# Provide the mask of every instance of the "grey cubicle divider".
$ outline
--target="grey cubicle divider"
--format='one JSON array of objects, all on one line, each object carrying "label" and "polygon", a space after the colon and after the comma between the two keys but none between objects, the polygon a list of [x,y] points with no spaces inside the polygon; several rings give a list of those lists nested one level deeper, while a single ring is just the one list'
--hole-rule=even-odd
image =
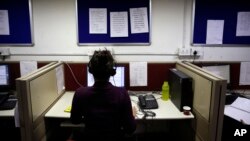
[{"label": "grey cubicle divider", "polygon": [[177,62],[176,68],[181,71],[193,78],[193,86],[194,94],[193,103],[193,107],[192,111],[195,116],[192,126],[195,133],[196,139],[203,141],[220,141],[221,139],[223,123],[224,110],[224,106],[227,80],[226,80],[213,75],[207,71],[206,71],[199,67],[187,62]]},{"label": "grey cubicle divider", "polygon": [[[33,141],[46,140],[46,131],[44,117],[45,114],[54,103],[61,97],[64,92],[64,88],[58,88],[58,84],[57,71],[61,66],[63,70],[63,64],[58,62],[58,63],[49,64],[26,76],[16,79],[17,92],[19,103],[18,102],[19,110],[20,123],[21,135],[22,141]],[[60,76],[63,77],[65,76]]]}]

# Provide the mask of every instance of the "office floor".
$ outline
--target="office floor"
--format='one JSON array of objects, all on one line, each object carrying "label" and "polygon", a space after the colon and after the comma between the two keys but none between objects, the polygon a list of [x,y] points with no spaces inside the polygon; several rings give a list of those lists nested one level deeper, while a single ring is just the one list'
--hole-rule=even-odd
[{"label": "office floor", "polygon": [[[170,133],[145,133],[143,134],[138,134],[133,136],[126,139],[126,141],[163,141],[161,140],[166,139],[170,140],[171,139],[176,140],[183,141],[181,140],[177,137],[173,137]],[[64,133],[62,132],[60,137],[57,136],[56,139],[58,141],[66,141],[70,135],[68,131],[68,133],[64,132]],[[54,140],[53,138],[52,140]]]},{"label": "office floor", "polygon": [[[222,137],[221,141],[229,141],[227,140],[234,141],[249,141],[250,137],[250,132],[249,134],[250,129],[250,125],[244,125],[241,123],[227,116],[224,116],[223,127]],[[247,133],[246,134],[241,136],[237,135],[235,135],[236,130],[240,130],[239,131],[242,129],[246,129],[247,131]]]},{"label": "office floor", "polygon": [[171,135],[172,134],[166,133],[162,133],[158,132],[160,133],[148,133],[140,135],[138,135],[135,137],[135,141],[161,141],[166,139],[169,140],[172,138],[173,139]]},{"label": "office floor", "polygon": [[21,141],[21,139],[20,128],[16,128],[14,123],[13,120],[15,119],[10,118],[6,117],[8,118],[1,117],[0,120],[0,141]]},{"label": "office floor", "polygon": [[[186,122],[182,121],[173,121],[169,122],[159,121],[146,121],[146,123],[142,122],[144,121],[139,121],[138,124],[136,133],[131,137],[128,138],[128,141],[161,141],[167,139],[165,140],[172,141],[170,140],[176,141],[174,140],[183,141],[194,141],[194,139],[191,132],[186,132],[187,129],[189,129],[188,125]],[[52,135],[48,141],[56,141],[54,140],[61,141],[66,141],[70,136],[72,132],[72,128],[68,127],[64,128],[59,127],[55,127],[53,133],[50,135]]]}]

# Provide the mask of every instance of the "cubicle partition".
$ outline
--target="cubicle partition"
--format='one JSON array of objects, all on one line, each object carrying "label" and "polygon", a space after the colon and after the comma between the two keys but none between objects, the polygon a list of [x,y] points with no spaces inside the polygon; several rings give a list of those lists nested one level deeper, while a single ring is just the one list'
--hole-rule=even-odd
[{"label": "cubicle partition", "polygon": [[195,140],[202,141],[220,141],[221,139],[223,123],[224,109],[225,98],[226,88],[226,80],[213,75],[207,71],[206,71],[199,67],[187,62],[176,62],[176,68],[181,71],[193,78],[193,88],[194,94],[192,111],[195,117],[192,123],[192,127],[195,133]]},{"label": "cubicle partition", "polygon": [[[19,106],[21,133],[22,141],[44,141],[49,139],[47,137],[49,130],[47,126],[45,126],[45,121],[44,116],[47,112],[60,98],[63,94],[65,90],[64,83],[64,71],[63,64],[54,62],[43,67],[30,74],[20,78],[16,79],[17,90],[19,101]],[[224,104],[226,88],[226,81],[221,78],[215,76],[206,71],[199,67],[187,62],[177,62],[175,65],[177,69],[185,73],[193,78],[193,87],[194,95],[192,111],[195,117],[192,121],[192,126],[194,130],[196,136],[196,140],[205,141],[219,141],[221,137],[223,120],[224,110]],[[161,72],[165,75],[168,73],[168,68]],[[150,85],[145,90],[149,90]],[[164,78],[168,78],[166,75]],[[157,90],[156,88],[152,88],[153,89]]]},{"label": "cubicle partition", "polygon": [[16,80],[17,93],[19,102],[18,103],[19,110],[20,122],[21,135],[22,141],[35,141],[46,140],[46,129],[45,125],[44,116],[53,104],[61,97],[65,90],[64,81],[64,69],[62,63],[56,62],[58,63],[51,63],[35,71],[30,74],[17,79]]}]

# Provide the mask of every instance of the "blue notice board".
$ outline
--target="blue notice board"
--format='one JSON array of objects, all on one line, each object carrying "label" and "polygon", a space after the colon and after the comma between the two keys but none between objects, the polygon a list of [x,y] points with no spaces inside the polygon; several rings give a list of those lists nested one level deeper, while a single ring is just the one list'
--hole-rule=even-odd
[{"label": "blue notice board", "polygon": [[[239,36],[236,35],[237,30],[238,14],[240,12],[250,12],[250,4],[248,0],[195,0],[193,18],[194,18],[193,29],[193,45],[210,45],[206,43],[207,34],[207,20],[224,20],[224,26],[222,40],[222,44],[220,45],[249,45],[250,43],[250,37],[249,35]],[[250,17],[248,13],[247,15],[248,19],[245,20],[250,22]],[[250,24],[247,22],[248,23],[248,27],[250,27]]]},{"label": "blue notice board", "polygon": [[[151,5],[150,0],[77,0],[77,24],[78,40],[78,44],[81,45],[98,45],[102,44],[127,45],[149,45],[150,43],[150,37],[151,23],[150,25]],[[105,8],[107,11],[107,32],[104,34],[90,34],[90,28],[89,21],[90,23],[89,9],[91,8]],[[126,37],[111,37],[110,28],[110,12],[127,12],[128,14],[128,36]],[[147,9],[146,14],[147,12],[148,24],[148,32],[132,34],[131,32],[131,28],[130,21],[131,19],[129,15],[130,8],[145,8]]]},{"label": "blue notice board", "polygon": [[30,0],[1,0],[0,3],[0,21],[0,45],[32,45],[33,43],[32,34],[31,13],[31,8],[30,4],[31,4]]}]

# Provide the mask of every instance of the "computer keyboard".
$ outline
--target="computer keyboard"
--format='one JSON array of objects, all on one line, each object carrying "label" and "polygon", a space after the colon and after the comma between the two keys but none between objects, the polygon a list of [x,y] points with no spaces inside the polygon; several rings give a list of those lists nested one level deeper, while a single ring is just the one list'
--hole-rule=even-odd
[{"label": "computer keyboard", "polygon": [[6,101],[0,105],[0,110],[10,110],[14,108],[15,108],[17,101],[16,99],[10,99]]}]

